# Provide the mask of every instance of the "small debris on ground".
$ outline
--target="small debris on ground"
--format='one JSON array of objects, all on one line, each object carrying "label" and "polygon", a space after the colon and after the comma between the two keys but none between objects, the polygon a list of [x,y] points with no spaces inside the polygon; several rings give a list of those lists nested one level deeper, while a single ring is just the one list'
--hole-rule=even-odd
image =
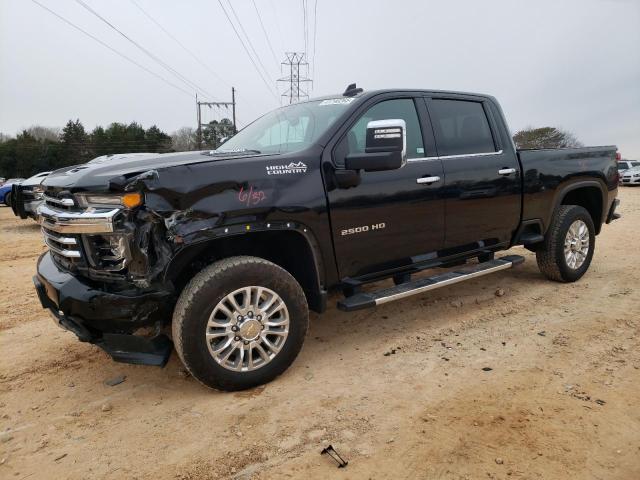
[{"label": "small debris on ground", "polygon": [[495,292],[495,296],[500,297],[504,296],[505,294],[505,293],[504,289],[500,288],[498,288]]},{"label": "small debris on ground", "polygon": [[544,336],[542,337],[546,336],[546,331],[541,331],[537,333],[540,336]]},{"label": "small debris on ground", "polygon": [[126,380],[126,375],[118,375],[118,376],[108,379],[104,381],[104,384],[108,386],[115,386],[122,383]]},{"label": "small debris on ground", "polygon": [[597,399],[596,398],[595,403],[599,405],[604,405],[606,402],[605,401],[600,399]]},{"label": "small debris on ground", "polygon": [[486,372],[494,370],[490,367],[483,367],[482,370]]},{"label": "small debris on ground", "polygon": [[65,454],[60,455],[54,459],[54,461],[58,461],[66,457],[67,455],[67,453],[63,453]]},{"label": "small debris on ground", "polygon": [[108,402],[105,402],[101,407],[101,411],[104,412],[110,412],[113,408],[112,404]]},{"label": "small debris on ground", "polygon": [[499,465],[502,465],[504,462],[502,458],[499,457],[495,459],[495,463]]}]

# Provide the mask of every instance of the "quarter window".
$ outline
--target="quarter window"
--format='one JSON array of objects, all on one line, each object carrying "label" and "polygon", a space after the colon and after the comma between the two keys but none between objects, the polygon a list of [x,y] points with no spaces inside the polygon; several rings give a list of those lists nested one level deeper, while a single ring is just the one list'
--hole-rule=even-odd
[{"label": "quarter window", "polygon": [[496,152],[495,145],[484,109],[481,103],[470,101],[434,99],[430,104],[430,113],[436,136],[438,154],[441,156]]}]

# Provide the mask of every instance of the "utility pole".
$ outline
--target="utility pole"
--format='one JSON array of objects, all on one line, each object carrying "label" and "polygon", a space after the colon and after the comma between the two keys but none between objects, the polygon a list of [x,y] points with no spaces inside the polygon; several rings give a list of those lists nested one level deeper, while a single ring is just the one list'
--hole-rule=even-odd
[{"label": "utility pole", "polygon": [[[288,99],[288,104],[296,103],[303,99],[308,99],[309,93],[305,86],[313,81],[307,77],[309,64],[307,63],[305,53],[299,52],[285,52],[285,59],[281,64],[284,71],[289,71],[288,75],[276,81],[288,84],[287,90],[282,94],[283,98]],[[303,72],[301,75],[301,69]]]},{"label": "utility pole", "polygon": [[197,142],[198,150],[201,150],[202,139],[201,128],[201,116],[200,103],[198,100],[197,93],[196,93],[197,115]]},{"label": "utility pole", "polygon": [[197,115],[197,138],[198,150],[202,149],[202,127],[208,125],[202,123],[201,107],[206,106],[210,108],[227,108],[231,107],[232,111],[232,117],[233,127],[234,133],[237,133],[236,116],[236,110],[235,89],[236,88],[232,87],[232,102],[202,102],[198,101],[196,93]]}]

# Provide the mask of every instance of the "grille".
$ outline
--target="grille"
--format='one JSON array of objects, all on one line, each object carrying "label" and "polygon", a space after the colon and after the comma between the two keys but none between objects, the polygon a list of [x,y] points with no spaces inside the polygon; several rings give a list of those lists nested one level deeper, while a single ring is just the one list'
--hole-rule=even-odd
[{"label": "grille", "polygon": [[62,234],[53,231],[43,227],[42,231],[45,243],[54,254],[70,259],[82,259],[82,251],[80,245],[80,239],[78,235]]},{"label": "grille", "polygon": [[75,201],[69,192],[48,188],[44,195],[44,200],[46,204],[53,208],[60,210],[70,210],[76,207]]}]

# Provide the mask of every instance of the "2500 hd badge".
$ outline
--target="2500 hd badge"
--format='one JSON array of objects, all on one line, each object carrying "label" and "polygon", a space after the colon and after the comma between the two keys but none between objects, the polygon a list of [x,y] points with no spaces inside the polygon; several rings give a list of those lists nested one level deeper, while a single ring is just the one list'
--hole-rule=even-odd
[{"label": "2500 hd badge", "polygon": [[376,230],[381,230],[386,228],[386,224],[383,222],[375,224],[370,226],[368,225],[350,228],[341,230],[341,236],[345,236],[354,234],[363,233]]}]

